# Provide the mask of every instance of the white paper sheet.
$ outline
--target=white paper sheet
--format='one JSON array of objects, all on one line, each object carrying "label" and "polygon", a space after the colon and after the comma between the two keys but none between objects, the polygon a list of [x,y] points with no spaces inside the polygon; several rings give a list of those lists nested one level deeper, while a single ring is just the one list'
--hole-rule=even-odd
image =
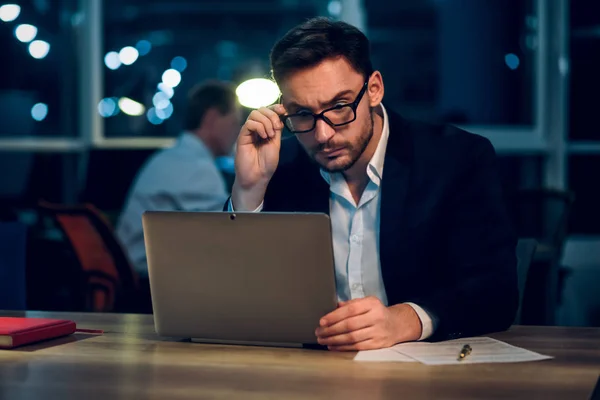
[{"label": "white paper sheet", "polygon": [[403,354],[393,350],[392,348],[384,348],[386,349],[369,350],[363,351],[359,351],[356,355],[354,359],[355,361],[374,362],[416,362],[412,358],[408,357]]},{"label": "white paper sheet", "polygon": [[[448,341],[432,343],[418,342],[405,343],[394,346],[391,349],[420,362],[427,365],[440,365],[463,364],[486,363],[508,363],[534,361],[543,360],[552,358],[487,337],[476,337],[472,338],[464,338]],[[472,348],[471,353],[461,361],[457,359],[462,347],[467,344]]]}]

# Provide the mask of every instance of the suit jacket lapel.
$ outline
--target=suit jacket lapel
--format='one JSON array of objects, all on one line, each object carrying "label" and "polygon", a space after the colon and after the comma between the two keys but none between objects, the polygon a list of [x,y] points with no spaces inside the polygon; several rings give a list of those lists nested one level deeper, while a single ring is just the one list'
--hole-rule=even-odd
[{"label": "suit jacket lapel", "polygon": [[330,214],[330,188],[326,181],[322,178],[318,170],[313,176],[317,177],[318,181],[314,184],[314,192],[310,193],[311,203],[310,209],[316,212]]},{"label": "suit jacket lapel", "polygon": [[379,249],[382,274],[386,290],[390,292],[390,285],[395,284],[394,273],[398,269],[388,263],[391,253],[399,250],[403,240],[401,235],[404,216],[405,205],[408,189],[413,152],[412,141],[405,122],[401,117],[391,112],[388,112],[390,132],[384,162],[383,177],[381,183],[380,234]]},{"label": "suit jacket lapel", "polygon": [[321,175],[319,166],[304,154],[302,158],[305,165],[302,170],[307,172],[303,176],[303,183],[301,192],[304,196],[299,196],[300,204],[298,205],[299,209],[303,209],[308,212],[314,212],[330,214],[330,188],[328,184]]}]

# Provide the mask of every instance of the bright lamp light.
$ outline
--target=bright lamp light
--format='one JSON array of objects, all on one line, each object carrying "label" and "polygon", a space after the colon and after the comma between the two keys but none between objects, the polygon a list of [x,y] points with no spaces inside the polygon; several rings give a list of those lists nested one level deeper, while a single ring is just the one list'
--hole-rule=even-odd
[{"label": "bright lamp light", "polygon": [[279,88],[274,81],[262,78],[257,78],[255,79],[251,79],[244,82],[239,85],[236,90],[236,94],[241,105],[250,108],[259,108],[268,106],[276,102],[280,94]]},{"label": "bright lamp light", "polygon": [[164,93],[169,99],[173,97],[174,93],[174,89],[171,87],[166,85],[162,82],[160,82],[157,86],[158,90]]},{"label": "bright lamp light", "polygon": [[101,116],[105,118],[111,117],[117,115],[119,111],[117,104],[117,99],[113,98],[104,98],[99,102],[98,107],[98,111]]},{"label": "bright lamp light", "polygon": [[137,49],[131,46],[127,46],[127,47],[122,48],[119,53],[119,59],[123,65],[130,65],[134,63],[138,58],[139,57],[139,53]]},{"label": "bright lamp light", "polygon": [[21,9],[19,5],[13,4],[7,4],[0,7],[0,19],[5,22],[10,22],[15,20],[20,14]]},{"label": "bright lamp light", "polygon": [[31,111],[31,115],[34,120],[40,122],[38,121],[43,121],[46,117],[48,113],[48,106],[44,103],[37,103],[32,107]]},{"label": "bright lamp light", "polygon": [[144,105],[136,101],[126,97],[119,98],[118,105],[122,112],[130,116],[139,116],[145,114],[145,109]]},{"label": "bright lamp light", "polygon": [[170,103],[170,99],[169,99],[168,95],[161,91],[158,91],[153,97],[152,102],[156,109],[164,109],[168,107]]},{"label": "bright lamp light", "polygon": [[166,107],[162,109],[156,108],[156,115],[160,118],[164,120],[165,120],[171,117],[173,113],[174,109],[174,108],[171,102]]},{"label": "bright lamp light", "polygon": [[29,46],[29,52],[32,57],[36,59],[42,59],[46,57],[50,50],[50,44],[42,40],[36,40],[32,42],[31,42]]},{"label": "bright lamp light", "polygon": [[158,125],[162,123],[164,120],[157,116],[156,109],[153,107],[149,109],[146,115],[149,122],[154,125]]},{"label": "bright lamp light", "polygon": [[31,42],[36,36],[39,30],[35,26],[28,24],[22,24],[17,26],[15,30],[15,35],[20,42],[26,43]]},{"label": "bright lamp light", "polygon": [[106,54],[104,60],[105,64],[109,69],[114,70],[118,69],[122,64],[122,63],[120,59],[119,53],[115,52],[116,51],[111,51]]},{"label": "bright lamp light", "polygon": [[168,69],[163,73],[162,78],[162,83],[167,86],[171,88],[173,88],[177,86],[181,81],[181,76],[180,72],[174,69]]}]

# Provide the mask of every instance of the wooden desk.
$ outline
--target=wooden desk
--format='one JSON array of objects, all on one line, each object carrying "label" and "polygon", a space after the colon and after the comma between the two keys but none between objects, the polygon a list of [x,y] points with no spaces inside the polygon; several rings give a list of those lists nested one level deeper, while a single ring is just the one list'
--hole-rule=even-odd
[{"label": "wooden desk", "polygon": [[[333,353],[328,351],[197,344],[173,339],[158,338],[154,332],[152,317],[147,315],[86,314],[28,312],[26,316],[74,319],[80,328],[105,329],[103,336],[79,334],[17,349],[0,351],[0,399],[7,399],[167,399],[232,398],[261,399],[265,398],[286,399],[313,398],[342,399],[496,398],[589,399],[600,373],[600,329],[592,328],[514,327],[508,332],[490,335],[506,342],[556,357],[552,360],[518,364],[488,364],[432,367],[416,363],[360,363],[351,361],[355,353]],[[0,312],[0,315],[21,316],[19,312]]]}]

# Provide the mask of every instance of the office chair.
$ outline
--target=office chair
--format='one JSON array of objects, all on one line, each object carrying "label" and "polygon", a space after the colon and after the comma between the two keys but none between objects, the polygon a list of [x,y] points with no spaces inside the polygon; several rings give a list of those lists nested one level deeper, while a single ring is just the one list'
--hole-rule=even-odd
[{"label": "office chair", "polygon": [[511,199],[509,203],[512,216],[518,236],[522,238],[535,238],[538,243],[530,269],[530,276],[527,288],[526,310],[523,316],[530,324],[543,325],[553,325],[555,320],[555,312],[560,300],[560,295],[565,278],[568,274],[568,268],[560,264],[566,239],[570,212],[575,199],[573,192],[542,188],[520,189]]},{"label": "office chair", "polygon": [[90,204],[71,206],[53,204],[41,201],[39,207],[41,213],[51,218],[62,233],[66,241],[74,254],[84,278],[80,289],[84,291],[86,302],[85,311],[108,312],[136,312],[137,308],[139,285],[137,276],[119,242],[115,236],[109,222],[100,211]]}]

